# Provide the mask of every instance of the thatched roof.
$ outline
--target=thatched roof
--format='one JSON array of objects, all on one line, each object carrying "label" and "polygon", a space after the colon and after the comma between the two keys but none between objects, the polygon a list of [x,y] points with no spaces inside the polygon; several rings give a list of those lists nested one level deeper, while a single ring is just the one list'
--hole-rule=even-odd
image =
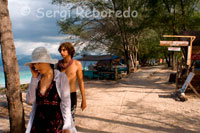
[{"label": "thatched roof", "polygon": [[87,55],[89,56],[85,56],[81,58],[80,58],[76,60],[83,61],[100,61],[113,60],[120,57],[116,56],[108,55],[100,55],[102,56],[94,55]]}]

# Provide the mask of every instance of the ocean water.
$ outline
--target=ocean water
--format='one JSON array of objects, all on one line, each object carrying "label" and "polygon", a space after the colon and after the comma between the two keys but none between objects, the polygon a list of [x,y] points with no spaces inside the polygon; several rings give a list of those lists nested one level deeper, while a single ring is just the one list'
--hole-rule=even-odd
[{"label": "ocean water", "polygon": [[93,65],[97,63],[97,61],[81,61],[83,71],[84,70],[89,70],[88,66]]},{"label": "ocean water", "polygon": [[[32,75],[30,70],[28,66],[19,66],[20,81],[20,85],[21,84],[29,83],[31,79]],[[3,68],[4,67],[0,66],[0,88],[5,87],[5,78]]]},{"label": "ocean water", "polygon": [[[20,82],[20,84],[23,84],[30,83],[32,75],[30,70],[28,66],[19,66]],[[3,68],[4,67],[0,66],[0,88],[5,87],[5,78]],[[95,61],[84,61],[80,62],[82,63],[83,70],[88,70],[88,66],[94,64],[98,62]]]}]

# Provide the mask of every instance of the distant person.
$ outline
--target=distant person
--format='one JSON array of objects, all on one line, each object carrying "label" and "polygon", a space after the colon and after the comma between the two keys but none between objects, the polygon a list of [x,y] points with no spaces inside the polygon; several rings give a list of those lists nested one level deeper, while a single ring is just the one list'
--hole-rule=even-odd
[{"label": "distant person", "polygon": [[26,101],[28,104],[32,104],[32,110],[30,114],[30,118],[29,122],[27,126],[26,133],[45,133],[49,132],[54,133],[75,133],[77,132],[75,128],[73,120],[71,114],[71,106],[70,93],[70,89],[67,77],[65,74],[53,69],[53,64],[57,63],[58,60],[52,59],[46,48],[42,47],[37,47],[32,53],[32,62],[27,63],[24,65],[29,65],[32,75],[31,83],[30,83],[26,97]]},{"label": "distant person", "polygon": [[69,42],[64,42],[59,46],[58,50],[63,58],[61,61],[60,59],[56,66],[58,70],[65,73],[67,76],[69,81],[71,92],[71,109],[73,120],[75,120],[75,113],[77,105],[77,99],[76,86],[76,82],[78,78],[78,80],[79,88],[81,92],[82,100],[81,106],[82,112],[86,107],[86,103],[85,92],[83,78],[82,66],[81,62],[73,59],[73,58],[75,51],[74,46]]}]

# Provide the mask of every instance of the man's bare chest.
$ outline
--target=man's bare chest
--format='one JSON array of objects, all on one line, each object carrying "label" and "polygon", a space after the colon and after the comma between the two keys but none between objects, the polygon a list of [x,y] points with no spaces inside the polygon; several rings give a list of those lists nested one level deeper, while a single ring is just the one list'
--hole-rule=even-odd
[{"label": "man's bare chest", "polygon": [[69,79],[76,77],[77,73],[77,69],[78,68],[71,66],[70,67],[64,70],[61,71],[64,72],[67,76]]}]

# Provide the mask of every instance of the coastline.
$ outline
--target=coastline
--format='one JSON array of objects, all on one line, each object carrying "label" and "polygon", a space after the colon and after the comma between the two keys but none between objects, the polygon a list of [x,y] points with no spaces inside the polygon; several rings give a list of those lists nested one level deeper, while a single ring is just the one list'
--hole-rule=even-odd
[{"label": "coastline", "polygon": [[[21,75],[20,80],[20,87],[26,84],[29,84],[31,80],[31,74],[29,77],[29,75],[25,77],[22,77]],[[0,87],[0,91],[2,89],[5,89],[5,83],[4,85],[1,81]],[[4,82],[5,82],[5,81],[4,80]]]},{"label": "coastline", "polygon": [[[29,81],[25,81],[21,83],[20,82],[20,86],[22,86],[26,84],[29,84],[31,82]],[[5,84],[0,84],[0,90],[5,88]]]},{"label": "coastline", "polygon": [[[25,84],[20,84],[20,87],[22,91],[26,91],[28,89],[29,83],[23,83]],[[6,93],[6,88],[5,87],[1,87],[0,85],[0,95],[2,95]]]},{"label": "coastline", "polygon": [[[25,84],[26,84],[30,83],[32,75],[29,69],[29,67],[25,66],[19,66],[19,74],[20,78],[19,76],[20,80],[20,85]],[[4,68],[0,66],[0,89],[5,88],[5,77],[3,69]]]}]

